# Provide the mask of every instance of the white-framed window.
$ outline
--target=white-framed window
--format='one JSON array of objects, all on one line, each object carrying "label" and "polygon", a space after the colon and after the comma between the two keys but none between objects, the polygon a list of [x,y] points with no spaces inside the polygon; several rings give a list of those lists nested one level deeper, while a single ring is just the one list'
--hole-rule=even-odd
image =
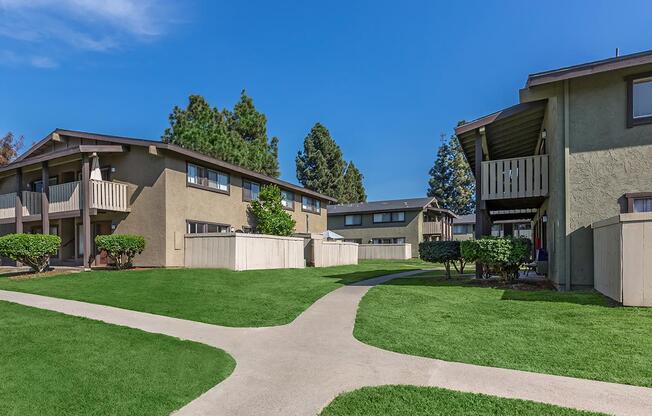
[{"label": "white-framed window", "polygon": [[633,204],[633,211],[636,212],[652,212],[652,198],[635,198]]},{"label": "white-framed window", "polygon": [[320,201],[316,199],[310,197],[304,196],[302,196],[302,210],[308,212],[316,213],[320,213]]},{"label": "white-framed window", "polygon": [[191,184],[198,185],[228,193],[229,192],[230,178],[228,174],[218,171],[189,163],[187,165],[187,182]]},{"label": "white-framed window", "polygon": [[248,201],[258,200],[260,191],[260,184],[258,183],[247,180],[243,180],[243,200]]},{"label": "white-framed window", "polygon": [[634,119],[638,119],[646,117],[652,117],[652,77],[645,77],[647,78],[635,79],[632,83],[632,116]]},{"label": "white-framed window", "polygon": [[346,215],[345,218],[345,225],[348,226],[352,226],[361,225],[362,223],[362,216],[360,215]]},{"label": "white-framed window", "polygon": [[373,213],[373,223],[396,222],[401,222],[405,221],[405,212],[387,212],[383,213]]},{"label": "white-framed window", "polygon": [[282,190],[281,191],[281,202],[284,208],[288,209],[289,210],[294,210],[294,193],[290,191]]}]

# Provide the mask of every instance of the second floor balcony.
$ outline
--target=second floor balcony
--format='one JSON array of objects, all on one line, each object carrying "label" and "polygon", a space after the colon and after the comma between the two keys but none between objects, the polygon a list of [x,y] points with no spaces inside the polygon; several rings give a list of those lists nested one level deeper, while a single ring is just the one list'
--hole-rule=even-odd
[{"label": "second floor balcony", "polygon": [[538,197],[548,197],[548,154],[507,159],[482,161],[482,177],[481,195],[483,200],[511,199]]},{"label": "second floor balcony", "polygon": [[[89,180],[89,187],[90,199],[88,208],[97,210],[123,212],[129,211],[128,184],[99,180]],[[48,210],[49,214],[70,212],[74,213],[83,209],[83,196],[81,180],[49,186]],[[43,197],[41,192],[21,191],[22,211],[23,218],[27,220],[41,215]],[[18,193],[14,192],[0,195],[0,220],[15,219]]]}]

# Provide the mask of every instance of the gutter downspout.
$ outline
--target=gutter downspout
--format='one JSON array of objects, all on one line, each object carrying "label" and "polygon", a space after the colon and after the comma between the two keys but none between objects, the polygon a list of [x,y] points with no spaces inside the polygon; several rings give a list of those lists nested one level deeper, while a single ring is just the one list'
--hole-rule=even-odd
[{"label": "gutter downspout", "polygon": [[569,180],[569,168],[570,114],[570,91],[569,80],[564,80],[563,89],[564,87],[564,175],[564,198],[563,221],[563,235],[565,259],[564,258],[565,290],[571,291],[571,269],[570,265],[571,253],[571,247],[569,243],[569,232],[570,226],[568,213],[570,209]]}]

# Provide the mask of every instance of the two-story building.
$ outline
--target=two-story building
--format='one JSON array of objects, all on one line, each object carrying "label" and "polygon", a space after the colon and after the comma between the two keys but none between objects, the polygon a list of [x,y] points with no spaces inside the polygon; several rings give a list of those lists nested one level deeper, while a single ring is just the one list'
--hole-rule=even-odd
[{"label": "two-story building", "polygon": [[621,213],[652,210],[652,50],[529,75],[518,104],[459,126],[455,130],[476,179],[476,236],[489,235],[492,222],[508,219],[528,217],[532,221],[535,246],[546,250],[549,260],[548,275],[559,287],[569,289],[593,286],[593,237],[592,224]]},{"label": "two-story building", "polygon": [[427,197],[398,200],[391,200],[362,203],[332,205],[328,207],[328,229],[333,231],[342,236],[345,240],[362,244],[398,244],[407,243],[411,244],[412,256],[418,257],[418,244],[424,241],[443,240],[452,240],[452,220],[457,216],[448,210],[440,208],[435,197]]},{"label": "two-story building", "polygon": [[128,233],[145,235],[147,248],[135,261],[138,266],[184,266],[184,234],[215,232],[253,232],[255,223],[248,210],[250,200],[256,199],[261,186],[265,184],[276,184],[282,191],[284,206],[296,221],[296,233],[324,233],[327,221],[326,206],[335,200],[322,194],[168,143],[57,129],[10,164],[0,168],[0,234],[19,232],[58,234],[62,239],[62,246],[53,263],[71,265],[103,265],[107,259],[94,248],[94,236],[103,234]]}]

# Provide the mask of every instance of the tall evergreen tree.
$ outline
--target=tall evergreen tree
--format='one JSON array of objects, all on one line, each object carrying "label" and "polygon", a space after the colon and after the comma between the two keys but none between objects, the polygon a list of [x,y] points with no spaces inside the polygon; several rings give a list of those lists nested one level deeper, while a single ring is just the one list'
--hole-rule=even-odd
[{"label": "tall evergreen tree", "polygon": [[342,190],[340,203],[353,203],[366,202],[367,197],[363,182],[364,178],[362,174],[357,168],[352,161],[348,164],[343,180],[343,190]]},{"label": "tall evergreen tree", "polygon": [[475,205],[475,182],[458,140],[456,136],[452,136],[447,140],[443,139],[438,151],[434,164],[429,173],[430,174],[428,196],[436,197],[441,207],[449,209],[458,214],[467,214],[473,212]]},{"label": "tall evergreen tree", "polygon": [[299,151],[296,158],[296,172],[299,182],[305,187],[332,197],[340,201],[343,187],[343,179],[346,165],[343,159],[341,149],[332,138],[327,128],[320,123],[316,123],[304,140],[304,147],[303,151]]},{"label": "tall evergreen tree", "polygon": [[227,109],[221,110],[210,106],[202,96],[196,95],[191,95],[186,109],[175,106],[169,117],[170,127],[165,130],[162,137],[163,141],[171,143],[221,159],[270,176],[279,177],[278,154],[278,138],[274,137],[268,141],[265,115],[257,111],[251,98],[243,90],[239,101],[231,112]]}]

